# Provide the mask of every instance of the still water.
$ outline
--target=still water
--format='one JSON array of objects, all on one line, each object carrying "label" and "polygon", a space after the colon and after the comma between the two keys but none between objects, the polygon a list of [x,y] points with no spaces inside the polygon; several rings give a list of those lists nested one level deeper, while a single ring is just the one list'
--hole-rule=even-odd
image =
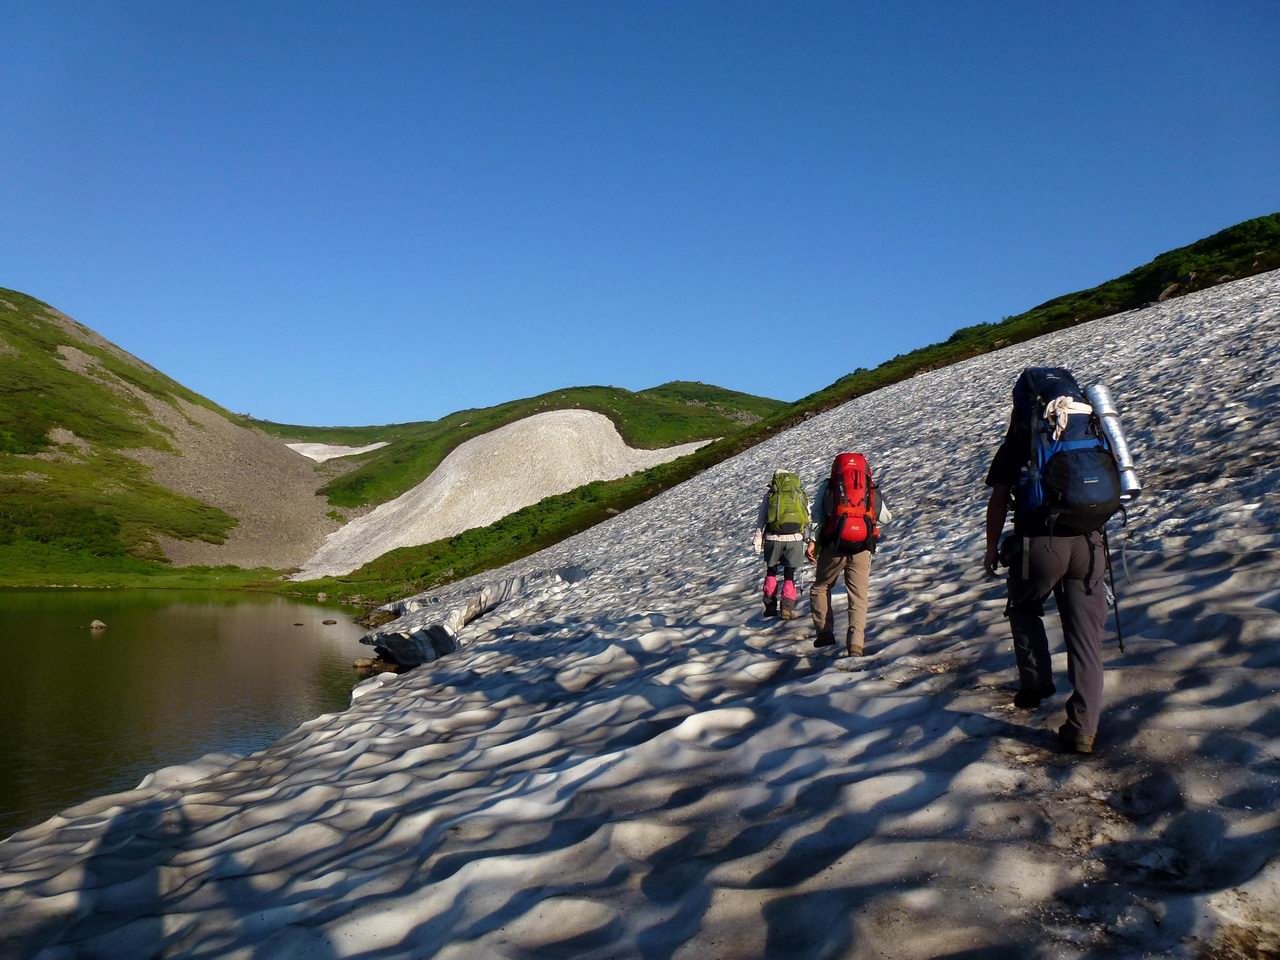
[{"label": "still water", "polygon": [[[346,708],[355,677],[351,660],[368,653],[357,641],[363,630],[352,621],[361,610],[264,595],[228,592],[47,590],[0,592],[0,839],[94,796],[136,786],[149,771],[216,752],[247,753],[264,747],[306,719]],[[87,626],[94,618],[107,623],[107,630],[91,631]]]}]

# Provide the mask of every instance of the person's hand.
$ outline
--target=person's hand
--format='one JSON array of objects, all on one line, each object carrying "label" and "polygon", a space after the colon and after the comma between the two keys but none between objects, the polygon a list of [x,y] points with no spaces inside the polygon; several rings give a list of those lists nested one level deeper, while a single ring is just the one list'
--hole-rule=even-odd
[{"label": "person's hand", "polygon": [[753,549],[756,554],[763,554],[763,537],[761,532],[757,531],[754,537],[753,544]]},{"label": "person's hand", "polygon": [[984,569],[989,576],[998,576],[999,554],[998,545],[991,545],[987,547],[983,565]]},{"label": "person's hand", "polygon": [[816,546],[814,542],[810,541],[805,546],[805,557],[808,562],[812,563],[816,563]]}]

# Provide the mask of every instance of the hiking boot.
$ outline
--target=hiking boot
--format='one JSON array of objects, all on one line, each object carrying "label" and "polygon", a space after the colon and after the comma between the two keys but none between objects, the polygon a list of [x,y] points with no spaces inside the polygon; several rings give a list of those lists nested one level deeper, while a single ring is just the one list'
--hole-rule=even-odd
[{"label": "hiking boot", "polygon": [[1038,708],[1042,700],[1047,699],[1056,693],[1056,686],[1050,682],[1035,691],[1019,690],[1014,699],[1014,706],[1020,709],[1034,709]]},{"label": "hiking boot", "polygon": [[1087,755],[1093,753],[1095,737],[1084,735],[1064,724],[1057,731],[1058,741],[1064,752]]},{"label": "hiking boot", "polygon": [[797,597],[797,591],[793,580],[785,580],[782,585],[780,611],[782,619],[790,620],[795,618],[795,609]]},{"label": "hiking boot", "polygon": [[846,652],[849,657],[861,657],[864,653],[864,649],[862,645],[854,645],[851,635],[846,635]]},{"label": "hiking boot", "polygon": [[834,645],[835,638],[833,633],[821,633],[814,639],[813,644],[815,648],[821,648]]},{"label": "hiking boot", "polygon": [[769,618],[778,616],[778,603],[779,595],[777,578],[770,572],[764,580],[762,593],[764,608],[764,617]]}]

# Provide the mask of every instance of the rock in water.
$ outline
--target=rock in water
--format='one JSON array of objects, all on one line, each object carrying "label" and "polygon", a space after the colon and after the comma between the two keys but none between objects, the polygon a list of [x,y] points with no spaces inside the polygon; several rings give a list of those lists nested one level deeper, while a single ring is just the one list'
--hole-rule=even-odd
[{"label": "rock in water", "polygon": [[325,625],[333,625],[338,622],[334,619],[326,619],[321,622]]},{"label": "rock in water", "polygon": [[94,619],[89,625],[90,630],[104,630],[107,626],[102,620]]}]

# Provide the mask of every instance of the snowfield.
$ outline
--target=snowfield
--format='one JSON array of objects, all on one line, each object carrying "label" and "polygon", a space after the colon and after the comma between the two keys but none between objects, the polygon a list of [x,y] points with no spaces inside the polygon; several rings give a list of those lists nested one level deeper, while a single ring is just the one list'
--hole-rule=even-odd
[{"label": "snowfield", "polygon": [[305,457],[317,462],[325,462],[332,459],[358,455],[376,450],[388,445],[388,441],[380,441],[368,445],[357,447],[311,442],[289,442],[286,446]]},{"label": "snowfield", "polygon": [[[508,600],[464,630],[464,649],[414,672],[370,680],[347,712],[316,718],[258,754],[159,772],[134,791],[90,801],[0,844],[0,955],[15,956],[686,958],[1179,957],[1276,955],[1280,909],[1280,273],[1273,273],[1075,328],[909,380],[815,418],[614,519],[506,570],[441,591],[442,606],[456,606],[503,577],[582,565],[591,575],[575,583],[541,577],[538,591]],[[1033,714],[1010,708],[1015,677],[1000,583],[982,575],[983,473],[1005,426],[1010,386],[1030,364],[1070,365],[1084,381],[1107,382],[1120,405],[1147,489],[1129,518],[1129,584],[1118,571],[1128,654],[1108,640],[1107,706],[1094,758],[1067,758],[1052,746],[1066,692]],[[758,616],[759,559],[749,554],[755,506],[775,464],[794,465],[811,484],[843,447],[869,453],[896,515],[873,566],[867,657],[855,662],[810,648],[807,622],[765,623]],[[1055,666],[1066,673],[1054,615]]]},{"label": "snowfield", "polygon": [[471,439],[456,447],[425,480],[395,499],[382,504],[333,533],[292,579],[303,580],[348,573],[395,548],[429,543],[490,523],[543,499],[595,481],[613,479],[672,460],[698,449],[705,441],[650,451],[628,447],[612,422],[602,414],[583,410],[560,410],[530,416]]}]

